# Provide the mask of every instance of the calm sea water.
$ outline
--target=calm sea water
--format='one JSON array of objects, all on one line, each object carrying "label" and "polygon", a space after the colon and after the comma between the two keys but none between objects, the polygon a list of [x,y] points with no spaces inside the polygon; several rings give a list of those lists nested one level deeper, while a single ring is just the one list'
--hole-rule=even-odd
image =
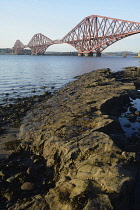
[{"label": "calm sea water", "polygon": [[[104,68],[109,68],[113,71],[118,71],[125,67],[132,66],[136,66],[140,67],[140,59],[136,58],[128,57],[124,58],[120,57],[88,57],[66,56],[45,56],[11,55],[0,55],[0,104],[4,104],[3,99],[7,98],[9,102],[12,98],[15,98],[35,95],[39,94],[43,94],[44,91],[50,91],[53,86],[55,90],[68,82],[73,80],[74,77],[97,69]],[[43,85],[46,89],[41,89]]]}]

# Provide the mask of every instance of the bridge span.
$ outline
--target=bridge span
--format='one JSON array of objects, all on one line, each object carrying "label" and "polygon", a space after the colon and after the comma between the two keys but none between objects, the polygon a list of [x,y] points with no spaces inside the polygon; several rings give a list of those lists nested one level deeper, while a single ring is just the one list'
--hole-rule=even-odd
[{"label": "bridge span", "polygon": [[87,54],[92,56],[95,52],[97,56],[101,56],[101,52],[108,47],[114,43],[129,36],[140,33],[140,24],[139,22],[135,22],[107,17],[96,15],[92,15],[87,17],[86,17],[78,24],[68,33],[60,40],[52,40],[50,39],[46,36],[40,33],[34,35],[30,41],[27,45],[25,45],[19,40],[16,41],[14,45],[13,50],[15,54],[19,54],[24,48],[30,48],[31,50],[32,55],[43,54],[44,54],[48,47],[54,44],[59,44],[66,43],[72,46],[78,51],[79,55]]}]

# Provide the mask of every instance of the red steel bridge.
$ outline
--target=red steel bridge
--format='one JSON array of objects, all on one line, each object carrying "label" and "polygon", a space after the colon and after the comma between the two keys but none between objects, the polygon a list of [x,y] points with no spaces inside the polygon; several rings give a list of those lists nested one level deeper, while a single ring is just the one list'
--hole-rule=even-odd
[{"label": "red steel bridge", "polygon": [[102,51],[107,48],[107,47],[120,40],[129,36],[140,33],[140,23],[124,20],[107,17],[95,15],[91,15],[91,16],[86,17],[78,24],[67,34],[61,39],[59,40],[52,40],[40,33],[34,35],[30,41],[27,45],[25,45],[19,40],[16,41],[13,50],[15,54],[20,54],[21,51],[25,48],[30,48],[31,50],[32,55],[43,54],[44,54],[47,49],[50,45],[57,44],[67,43],[74,47],[78,52],[82,54],[85,53],[96,53],[97,56],[100,56]]}]

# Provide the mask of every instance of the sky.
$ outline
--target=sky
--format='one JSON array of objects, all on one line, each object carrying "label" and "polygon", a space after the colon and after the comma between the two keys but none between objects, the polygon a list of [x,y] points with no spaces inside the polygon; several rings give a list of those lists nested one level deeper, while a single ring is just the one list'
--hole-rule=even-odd
[{"label": "sky", "polygon": [[[86,17],[92,15],[98,15],[115,18],[132,21],[140,22],[140,1],[136,0],[131,1],[127,0],[119,0],[115,1],[111,0],[66,0],[4,0],[0,0],[0,48],[9,48],[13,47],[16,40],[20,40],[24,45],[27,45],[33,36],[33,35],[37,33],[41,33],[49,38],[53,40],[62,38],[82,20]],[[107,48],[104,52],[117,51],[131,51],[136,52],[140,51],[140,33],[121,40],[112,45]],[[47,51],[76,51],[73,47],[67,44],[57,44],[49,47]]]}]

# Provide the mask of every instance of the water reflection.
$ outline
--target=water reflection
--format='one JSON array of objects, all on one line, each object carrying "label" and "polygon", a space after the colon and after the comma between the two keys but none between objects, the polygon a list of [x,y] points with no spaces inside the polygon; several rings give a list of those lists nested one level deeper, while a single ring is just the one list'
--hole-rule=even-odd
[{"label": "water reflection", "polygon": [[138,137],[140,137],[140,131],[139,133],[140,129],[140,99],[134,99],[136,100],[131,99],[131,105],[128,109],[127,112],[123,113],[120,117],[119,120],[122,127],[124,131],[126,136],[129,137],[134,136],[134,135]]}]

